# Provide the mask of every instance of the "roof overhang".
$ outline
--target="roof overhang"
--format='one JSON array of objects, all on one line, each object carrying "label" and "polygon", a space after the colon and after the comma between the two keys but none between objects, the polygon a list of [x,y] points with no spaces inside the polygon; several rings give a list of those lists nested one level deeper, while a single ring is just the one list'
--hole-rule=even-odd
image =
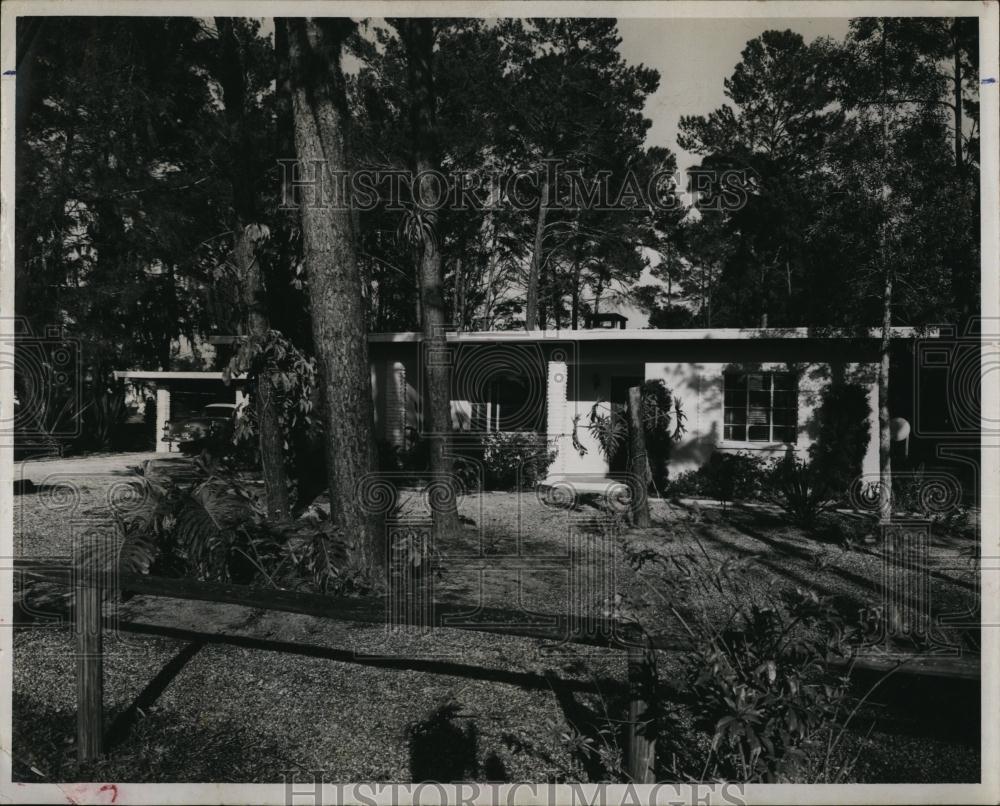
[{"label": "roof overhang", "polygon": [[[169,380],[214,380],[225,381],[224,373],[220,371],[164,371],[142,370],[126,370],[113,372],[115,379],[150,380],[158,380],[162,381]],[[234,375],[231,380],[243,380],[243,375]]]},{"label": "roof overhang", "polygon": [[[772,340],[795,339],[840,340],[881,339],[881,329],[855,330],[801,327],[797,328],[712,328],[690,329],[608,329],[525,331],[521,330],[450,332],[446,333],[446,341],[454,343],[520,343],[564,341],[633,342],[728,340]],[[375,333],[368,335],[371,343],[393,343],[420,342],[424,340],[423,334],[418,332],[400,332],[396,333]],[[892,339],[937,338],[940,334],[938,328],[895,327],[890,334]]]}]

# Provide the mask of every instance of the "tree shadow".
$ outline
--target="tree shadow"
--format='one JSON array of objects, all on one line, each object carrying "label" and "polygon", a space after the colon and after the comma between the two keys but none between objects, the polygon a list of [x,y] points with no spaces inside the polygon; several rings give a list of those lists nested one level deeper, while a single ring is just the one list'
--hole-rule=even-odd
[{"label": "tree shadow", "polygon": [[164,665],[154,678],[150,681],[131,704],[116,717],[106,732],[105,743],[107,749],[111,750],[123,742],[141,715],[152,706],[189,661],[200,651],[205,644],[196,640],[187,645]]},{"label": "tree shadow", "polygon": [[576,699],[572,690],[561,680],[550,673],[547,677],[558,704],[568,725],[576,732],[580,740],[573,743],[570,752],[574,760],[586,773],[589,782],[614,781],[615,777],[597,751],[605,745],[624,747],[625,733],[622,725],[613,730],[607,714],[627,713],[627,697],[612,695],[610,700],[604,702],[604,714],[585,705]]},{"label": "tree shadow", "polygon": [[428,717],[411,725],[408,731],[410,772],[412,782],[431,781],[445,783],[475,780],[479,773],[478,753],[479,733],[474,723],[468,722],[463,726],[457,720],[461,707],[458,703],[453,702],[440,705]]}]

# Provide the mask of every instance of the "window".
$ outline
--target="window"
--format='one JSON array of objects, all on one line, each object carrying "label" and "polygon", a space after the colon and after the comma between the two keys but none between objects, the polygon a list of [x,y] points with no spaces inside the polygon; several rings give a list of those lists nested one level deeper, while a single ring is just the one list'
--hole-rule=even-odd
[{"label": "window", "polygon": [[540,378],[533,384],[530,378],[514,375],[505,375],[487,382],[485,400],[471,403],[471,430],[477,432],[522,431],[544,432],[544,381]]},{"label": "window", "polygon": [[724,374],[724,439],[736,441],[795,443],[797,434],[797,412],[798,408],[796,379],[793,373],[772,372],[750,373],[733,372]]}]

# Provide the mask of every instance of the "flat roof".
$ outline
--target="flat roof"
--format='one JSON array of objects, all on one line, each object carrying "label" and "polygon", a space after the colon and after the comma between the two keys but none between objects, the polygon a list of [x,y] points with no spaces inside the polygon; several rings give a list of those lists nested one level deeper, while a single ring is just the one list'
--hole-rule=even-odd
[{"label": "flat roof", "polygon": [[[832,328],[797,327],[793,328],[703,328],[681,329],[622,329],[600,328],[577,330],[542,330],[467,331],[446,333],[446,340],[450,342],[475,343],[480,342],[526,342],[567,340],[580,341],[678,341],[765,339],[836,339],[881,338],[881,328],[872,328],[865,332]],[[424,338],[421,332],[369,333],[369,341],[374,343],[419,342]],[[940,334],[937,328],[893,327],[892,339],[904,339],[919,336],[934,338]]]},{"label": "flat roof", "polygon": [[[115,379],[185,380],[224,380],[224,374],[220,371],[171,371],[149,370],[126,370],[113,372]],[[232,380],[241,380],[243,375],[234,375]]]},{"label": "flat roof", "polygon": [[[636,329],[602,328],[570,330],[540,330],[450,331],[445,334],[448,342],[523,342],[564,340],[589,341],[642,341],[774,339],[836,339],[881,338],[881,328],[869,328],[866,332],[840,328],[818,327],[795,327],[791,328],[716,328]],[[371,343],[417,342],[423,341],[423,334],[419,331],[370,333],[368,338]],[[940,336],[940,328],[893,327],[892,334],[893,339],[905,339],[917,337],[936,338]],[[241,337],[230,335],[217,335],[208,337],[211,344],[232,344],[238,342]]]}]

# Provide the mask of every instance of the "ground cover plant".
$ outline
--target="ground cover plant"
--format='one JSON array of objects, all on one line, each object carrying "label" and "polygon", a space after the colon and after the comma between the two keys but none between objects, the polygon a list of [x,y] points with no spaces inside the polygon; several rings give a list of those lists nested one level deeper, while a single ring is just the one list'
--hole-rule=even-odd
[{"label": "ground cover plant", "polygon": [[[72,665],[66,629],[17,631],[15,654],[17,776],[28,781],[74,778],[164,780],[176,770],[193,768],[207,780],[277,780],[282,770],[324,767],[337,779],[407,780],[428,774],[427,736],[476,736],[463,756],[463,775],[488,774],[497,780],[621,780],[626,689],[623,653],[547,649],[535,641],[444,630],[421,638],[386,635],[384,629],[206,605],[175,607],[137,597],[122,615],[156,624],[211,622],[224,633],[253,636],[271,635],[347,651],[343,660],[312,659],[222,645],[193,650],[168,639],[138,636],[108,641],[108,706],[113,720],[131,712],[134,722],[107,761],[79,770],[73,761]],[[555,507],[533,491],[470,493],[460,506],[468,527],[435,551],[442,560],[483,551],[488,558],[561,553],[571,529],[614,557],[614,587],[600,586],[596,567],[588,607],[620,612],[642,600],[641,620],[653,630],[682,630],[672,605],[696,632],[704,628],[704,653],[659,652],[663,730],[659,775],[664,781],[752,775],[762,780],[971,780],[978,775],[978,754],[957,723],[978,720],[978,701],[938,688],[931,708],[911,704],[927,696],[910,685],[897,691],[884,684],[858,708],[826,762],[829,743],[874,682],[869,680],[840,693],[838,679],[827,705],[833,722],[790,722],[807,697],[825,697],[800,641],[818,649],[833,633],[824,628],[832,603],[847,632],[876,594],[883,561],[872,549],[848,550],[791,524],[778,510],[716,509],[654,501],[652,529],[635,531],[598,501]],[[504,608],[518,600],[530,612],[553,612],[572,590],[565,568],[458,573],[444,569],[433,577],[435,598]],[[52,509],[63,498],[41,492],[18,499],[18,544],[34,555],[67,553],[73,538],[66,511]],[[972,603],[971,576],[953,561],[965,545],[954,535],[940,545],[942,567],[932,579],[934,598],[955,610]],[[77,511],[103,511],[109,490],[124,477],[105,472],[78,490]],[[153,702],[139,696],[152,677],[167,666],[175,677]],[[357,664],[353,653],[397,657],[384,666]],[[332,722],[309,718],[317,707],[337,712]],[[781,642],[777,639],[800,612],[802,619]],[[409,666],[403,658],[451,661]],[[373,686],[386,693],[376,704],[367,693]],[[955,726],[935,737],[930,724]],[[661,559],[635,562],[646,551]],[[716,582],[733,593],[721,600]],[[731,614],[719,601],[739,604]]]}]

